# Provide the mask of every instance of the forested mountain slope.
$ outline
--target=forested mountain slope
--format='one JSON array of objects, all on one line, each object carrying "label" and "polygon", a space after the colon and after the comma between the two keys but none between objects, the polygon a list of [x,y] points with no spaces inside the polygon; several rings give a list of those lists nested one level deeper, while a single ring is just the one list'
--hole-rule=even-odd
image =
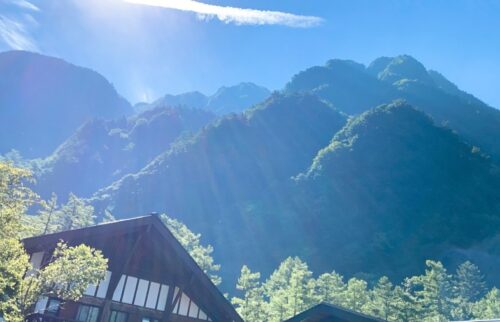
[{"label": "forested mountain slope", "polygon": [[500,137],[500,111],[489,106],[473,96],[460,90],[442,75],[434,71],[429,71],[419,62],[410,56],[403,55],[395,57],[381,57],[372,62],[368,67],[351,61],[339,60],[331,60],[324,66],[317,66],[310,68],[295,75],[285,88],[285,92],[295,92],[310,91],[327,100],[340,110],[351,115],[358,114],[368,109],[395,99],[404,98],[411,104],[429,114],[437,124],[443,124],[456,131],[469,143],[478,147],[485,153],[500,161],[500,147],[496,138]]},{"label": "forested mountain slope", "polygon": [[115,118],[132,113],[131,105],[117,93],[112,84],[99,74],[89,69],[76,66],[59,59],[23,51],[0,52],[0,118],[1,122],[0,131],[0,155],[14,149],[19,150],[24,157],[41,157],[50,153],[65,139],[69,136],[85,121],[93,117],[108,118]]},{"label": "forested mountain slope", "polygon": [[[250,261],[255,254],[259,259],[275,256],[270,248],[268,253],[260,250],[269,243],[269,238],[262,238],[269,229],[287,231],[285,213],[273,213],[261,208],[266,197],[280,199],[291,177],[306,168],[318,150],[328,144],[331,138],[346,122],[346,117],[311,95],[274,95],[265,102],[244,114],[227,117],[206,128],[194,139],[163,154],[138,173],[127,176],[95,195],[94,204],[99,209],[109,208],[116,216],[128,216],[155,211],[164,211],[185,221],[189,226],[202,232],[203,236],[221,250],[226,271],[230,270],[236,276],[244,257]],[[282,234],[275,234],[280,243],[291,244]],[[254,218],[255,211],[267,213],[264,217]]]},{"label": "forested mountain slope", "polygon": [[37,181],[35,190],[44,197],[48,197],[53,192],[59,195],[60,199],[64,201],[69,191],[83,197],[89,197],[97,190],[109,184],[127,174],[138,171],[171,146],[180,137],[192,135],[214,119],[216,115],[203,110],[184,108],[157,107],[126,119],[112,120],[93,119],[84,124],[69,138],[63,143],[48,157],[41,162],[41,168],[37,172]]},{"label": "forested mountain slope", "polygon": [[497,235],[500,222],[500,172],[498,167],[476,149],[462,142],[461,138],[447,129],[434,125],[430,118],[403,102],[398,102],[368,111],[355,118],[333,138],[332,142],[318,153],[309,169],[295,179],[298,185],[297,206],[305,231],[316,230],[310,243],[318,248],[309,257],[323,267],[331,263],[348,271],[384,272],[393,276],[401,277],[410,272],[424,259],[438,257],[443,258],[449,255],[451,249],[468,249]]},{"label": "forested mountain slope", "polygon": [[298,255],[307,260],[317,271],[327,271],[331,266],[346,274],[364,272],[370,276],[385,274],[398,278],[413,272],[425,258],[444,258],[453,250],[471,248],[493,237],[500,222],[500,196],[496,193],[500,188],[500,177],[497,165],[449,130],[437,125],[425,114],[402,102],[376,108],[360,115],[334,136],[344,122],[343,116],[311,95],[275,95],[265,103],[244,115],[227,118],[206,129],[192,141],[169,151],[136,174],[127,176],[95,195],[94,202],[100,209],[109,208],[113,213],[125,216],[153,211],[164,211],[178,217],[203,234],[220,252],[219,261],[223,263],[223,275],[233,278],[242,264],[247,263],[265,272],[288,255]]}]

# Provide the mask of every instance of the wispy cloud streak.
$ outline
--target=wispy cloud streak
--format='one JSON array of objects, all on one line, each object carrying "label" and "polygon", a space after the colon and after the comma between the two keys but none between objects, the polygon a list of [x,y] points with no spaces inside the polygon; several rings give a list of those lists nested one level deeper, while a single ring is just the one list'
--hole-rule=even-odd
[{"label": "wispy cloud streak", "polygon": [[143,5],[159,7],[183,11],[196,13],[200,19],[216,18],[225,23],[233,23],[239,25],[280,25],[297,28],[306,28],[318,26],[323,22],[323,18],[312,16],[307,16],[297,15],[289,13],[277,11],[271,11],[222,6],[207,4],[192,0],[124,0],[125,2]]},{"label": "wispy cloud streak", "polygon": [[[38,49],[35,42],[30,35],[29,28],[32,26],[37,24],[36,21],[31,14],[26,12],[35,12],[39,11],[39,8],[27,0],[0,0],[0,9],[6,8],[6,10],[0,10],[0,40],[11,49],[37,51]],[[10,10],[14,7],[17,10]]]}]

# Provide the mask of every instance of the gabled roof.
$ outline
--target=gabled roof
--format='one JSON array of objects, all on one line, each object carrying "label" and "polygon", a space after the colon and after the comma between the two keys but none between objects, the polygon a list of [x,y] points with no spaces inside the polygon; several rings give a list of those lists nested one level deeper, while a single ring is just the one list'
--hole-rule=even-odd
[{"label": "gabled roof", "polygon": [[291,318],[284,322],[384,322],[384,320],[373,317],[360,313],[347,309],[334,305],[326,303],[321,303]]},{"label": "gabled roof", "polygon": [[244,322],[234,308],[179,242],[164,224],[157,214],[150,215],[128,219],[67,231],[27,238],[22,241],[28,253],[45,250],[49,247],[53,247],[60,240],[71,240],[78,236],[78,240],[82,240],[100,235],[106,235],[139,231],[149,226],[155,229],[163,239],[163,242],[168,243],[179,259],[193,274],[193,284],[200,293],[208,295],[198,301],[206,301],[210,303],[198,303],[207,308],[207,313],[212,315],[212,320],[222,322],[229,321]]}]

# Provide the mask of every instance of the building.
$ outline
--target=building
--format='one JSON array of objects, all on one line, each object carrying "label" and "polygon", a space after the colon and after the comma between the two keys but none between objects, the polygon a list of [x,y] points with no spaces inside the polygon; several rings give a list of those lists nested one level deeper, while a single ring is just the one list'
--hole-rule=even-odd
[{"label": "building", "polygon": [[102,251],[104,256],[109,260],[106,278],[97,285],[88,286],[84,297],[77,302],[67,302],[62,306],[57,298],[43,298],[38,301],[28,322],[47,322],[70,321],[95,322],[194,322],[198,321],[237,322],[243,321],[228,301],[179,243],[156,214],[74,230],[34,237],[22,240],[34,267],[39,268],[47,264],[58,241],[62,240],[72,247],[82,243]]},{"label": "building", "polygon": [[384,322],[384,320],[379,319],[363,314],[350,310],[326,303],[321,303],[291,318],[284,322]]}]

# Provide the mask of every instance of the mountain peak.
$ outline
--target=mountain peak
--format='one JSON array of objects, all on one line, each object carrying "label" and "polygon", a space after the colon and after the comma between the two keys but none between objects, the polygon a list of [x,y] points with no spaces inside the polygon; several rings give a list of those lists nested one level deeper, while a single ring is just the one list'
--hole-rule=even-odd
[{"label": "mountain peak", "polygon": [[386,82],[393,83],[403,80],[415,80],[427,84],[432,85],[433,81],[424,65],[410,55],[400,55],[395,57],[380,57],[372,62],[367,69],[367,71],[381,80]]},{"label": "mountain peak", "polygon": [[[14,148],[20,150],[25,157],[38,157],[46,155],[52,151],[67,137],[87,119],[96,117],[109,119],[121,117],[131,113],[132,109],[129,103],[119,95],[111,83],[98,73],[90,69],[74,65],[61,59],[25,51],[9,51],[0,54],[0,118],[5,121],[0,129],[0,137],[9,139],[0,141],[0,154]],[[56,127],[57,131],[52,130]]]},{"label": "mountain peak", "polygon": [[364,72],[366,67],[362,64],[354,61],[352,60],[338,59],[331,59],[326,62],[325,66],[328,68],[332,69],[336,69],[343,68],[353,69]]}]

